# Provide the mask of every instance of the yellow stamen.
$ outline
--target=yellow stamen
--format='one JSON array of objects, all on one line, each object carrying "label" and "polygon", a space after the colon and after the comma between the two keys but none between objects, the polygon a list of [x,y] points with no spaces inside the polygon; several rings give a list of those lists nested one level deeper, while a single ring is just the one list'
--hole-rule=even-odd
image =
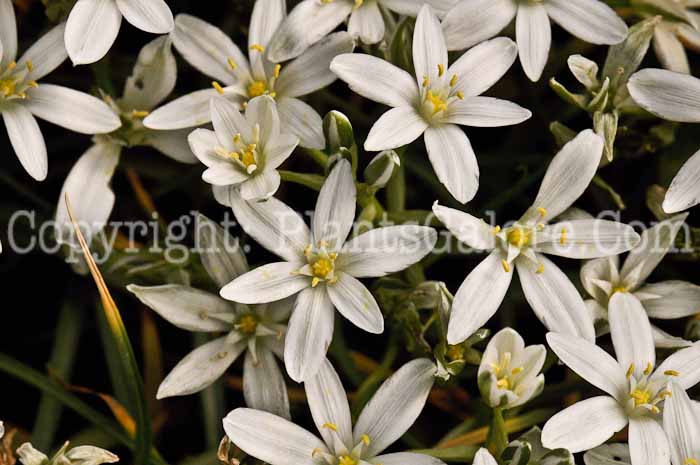
[{"label": "yellow stamen", "polygon": [[30,72],[32,72],[34,68],[33,62],[31,60],[27,60],[26,63],[27,70]]},{"label": "yellow stamen", "polygon": [[647,390],[643,390],[635,389],[630,395],[631,398],[634,399],[635,407],[638,407],[645,404],[648,404],[651,399],[651,394]]},{"label": "yellow stamen", "polygon": [[13,70],[17,65],[16,61],[13,61],[8,64],[8,70]]},{"label": "yellow stamen", "polygon": [[233,58],[228,58],[227,62],[230,68],[235,71],[237,68],[238,67],[236,63]]},{"label": "yellow stamen", "polygon": [[444,64],[438,64],[438,73],[439,77],[441,77],[443,76],[445,72],[445,68]]},{"label": "yellow stamen", "polygon": [[274,68],[273,76],[276,78],[279,78],[280,73],[281,69],[281,65],[280,64],[276,64]]},{"label": "yellow stamen", "polygon": [[339,457],[339,460],[338,465],[356,465],[360,462],[354,458],[348,455],[344,455]]},{"label": "yellow stamen", "polygon": [[539,213],[541,217],[543,217],[547,215],[547,210],[545,208],[541,207],[537,208],[537,210],[538,214]]},{"label": "yellow stamen", "polygon": [[447,109],[447,102],[440,97],[436,95],[431,91],[428,91],[426,99],[433,105],[433,114],[436,114]]},{"label": "yellow stamen", "polygon": [[249,314],[250,315],[245,315],[240,319],[238,323],[237,328],[240,332],[247,334],[252,334],[256,332],[258,322],[254,316]]},{"label": "yellow stamen", "polygon": [[339,431],[338,430],[338,428],[336,424],[332,423],[325,423],[321,426],[324,428],[329,429],[335,432]]},{"label": "yellow stamen", "polygon": [[250,46],[250,50],[254,50],[260,53],[264,53],[265,52],[265,48],[262,45],[258,44],[253,44]]},{"label": "yellow stamen", "polygon": [[545,268],[543,263],[540,263],[538,266],[537,271],[536,269],[536,274],[542,274],[544,272]]},{"label": "yellow stamen", "polygon": [[623,292],[621,293],[627,292],[627,287],[623,286],[617,286],[612,288],[612,294],[614,294],[618,292]]},{"label": "yellow stamen", "polygon": [[149,111],[145,111],[133,110],[131,114],[132,114],[133,117],[138,118],[143,118],[147,117],[150,113]]},{"label": "yellow stamen", "polygon": [[465,97],[463,92],[462,91],[458,91],[456,94],[457,98],[461,100],[464,100]]},{"label": "yellow stamen", "polygon": [[267,90],[267,86],[266,82],[261,80],[262,81],[254,81],[249,84],[247,88],[247,91],[250,98],[258,97],[259,96],[265,94]]},{"label": "yellow stamen", "polygon": [[684,461],[684,465],[699,465],[699,463],[697,459],[691,458],[686,458]]},{"label": "yellow stamen", "polygon": [[666,370],[665,372],[664,370],[664,375],[669,376],[677,377],[681,374],[677,371],[673,370]]},{"label": "yellow stamen", "polygon": [[331,260],[322,258],[312,264],[312,269],[314,276],[323,279],[327,278],[329,274],[333,271],[333,264]]},{"label": "yellow stamen", "polygon": [[500,389],[510,390],[510,383],[507,378],[502,378],[497,380],[497,387]]},{"label": "yellow stamen", "polygon": [[363,434],[361,437],[361,441],[367,446],[369,446],[371,441],[370,442],[370,438],[367,434]]},{"label": "yellow stamen", "polygon": [[317,287],[321,280],[319,278],[315,277],[313,277],[312,280],[312,288],[313,288]]},{"label": "yellow stamen", "polygon": [[511,370],[511,374],[514,375],[516,375],[524,371],[524,368],[522,367],[516,367]]},{"label": "yellow stamen", "polygon": [[450,82],[450,86],[453,87],[455,86],[458,80],[458,76],[456,74],[452,76]]},{"label": "yellow stamen", "polygon": [[644,371],[644,373],[646,376],[650,375],[653,369],[653,364],[650,362],[649,361]]},{"label": "yellow stamen", "polygon": [[634,363],[631,363],[626,373],[626,378],[629,379],[633,375],[635,368]]},{"label": "yellow stamen", "polygon": [[507,235],[507,241],[512,245],[519,248],[529,245],[531,238],[531,231],[522,228],[517,227],[510,229]]},{"label": "yellow stamen", "polygon": [[424,87],[428,87],[430,84],[430,80],[428,76],[424,76],[422,83],[423,88]]},{"label": "yellow stamen", "polygon": [[502,266],[505,272],[508,273],[510,272],[510,264],[506,261],[508,260],[503,259],[501,263],[502,263]]},{"label": "yellow stamen", "polygon": [[364,0],[355,0],[354,3],[354,8],[356,9],[362,6],[364,2]]},{"label": "yellow stamen", "polygon": [[492,234],[496,235],[497,234],[501,231],[501,227],[497,225],[492,230]]},{"label": "yellow stamen", "polygon": [[217,81],[213,81],[212,84],[213,88],[221,95],[222,95],[225,93],[224,89]]},{"label": "yellow stamen", "polygon": [[560,243],[561,245],[565,245],[567,240],[567,234],[568,232],[566,228],[562,228],[561,230]]},{"label": "yellow stamen", "polygon": [[33,88],[37,88],[39,85],[37,81],[31,80],[33,81],[28,81],[27,84],[28,86]]}]

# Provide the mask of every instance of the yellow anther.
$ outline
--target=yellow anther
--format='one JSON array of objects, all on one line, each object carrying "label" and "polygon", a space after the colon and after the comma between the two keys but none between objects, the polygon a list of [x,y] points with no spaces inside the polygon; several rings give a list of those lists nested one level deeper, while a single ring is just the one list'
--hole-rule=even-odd
[{"label": "yellow anther", "polygon": [[635,389],[631,394],[630,392],[630,396],[634,401],[636,407],[643,405],[648,404],[651,399],[651,394],[646,390]]},{"label": "yellow anther", "polygon": [[313,277],[312,280],[312,284],[311,282],[312,288],[313,288],[317,287],[321,280],[317,277]]},{"label": "yellow anther", "polygon": [[16,61],[13,61],[8,64],[8,70],[13,70],[17,65]]},{"label": "yellow anther", "polygon": [[250,46],[250,50],[252,50],[256,51],[260,53],[264,53],[265,52],[265,48],[262,45],[258,44],[253,44]]},{"label": "yellow anther", "polygon": [[307,259],[310,257],[313,247],[310,243],[304,250],[304,254]]},{"label": "yellow anther", "polygon": [[543,217],[547,215],[547,210],[545,208],[541,207],[540,207],[536,209],[538,210],[537,211],[541,217]]},{"label": "yellow anther", "polygon": [[501,263],[503,268],[506,273],[509,273],[511,269],[510,266],[510,265],[507,260],[503,259]]},{"label": "yellow anther", "polygon": [[464,100],[465,97],[463,92],[462,91],[458,91],[456,94],[457,98],[461,100]]},{"label": "yellow anther", "polygon": [[511,370],[511,374],[514,375],[516,375],[524,371],[524,368],[522,367],[516,367]]},{"label": "yellow anther", "polygon": [[236,133],[233,137],[233,141],[236,145],[240,143],[241,141],[241,135],[240,133]]},{"label": "yellow anther", "polygon": [[617,286],[612,288],[612,294],[614,294],[618,292],[623,292],[621,293],[627,292],[627,287],[625,286]]},{"label": "yellow anther", "polygon": [[699,465],[699,463],[697,459],[691,458],[686,458],[684,461],[684,465]]},{"label": "yellow anther", "polygon": [[364,2],[364,0],[354,0],[354,8],[356,9],[362,6]]},{"label": "yellow anther", "polygon": [[560,243],[561,245],[565,245],[567,240],[567,234],[568,232],[566,228],[562,228],[561,231],[560,239]]},{"label": "yellow anther", "polygon": [[27,84],[28,86],[33,88],[37,88],[39,85],[37,81],[31,80],[33,81],[28,81]]},{"label": "yellow anther", "polygon": [[281,69],[281,65],[280,64],[276,64],[274,68],[273,76],[276,78],[278,78],[280,74]]},{"label": "yellow anther", "polygon": [[646,376],[650,375],[653,370],[653,364],[650,362],[649,361],[644,371],[644,373]]},{"label": "yellow anther", "polygon": [[361,437],[361,438],[362,443],[369,447],[371,440],[370,442],[370,438],[367,434],[363,434]]},{"label": "yellow anther", "polygon": [[150,113],[149,111],[145,111],[133,110],[131,113],[132,116],[136,118],[143,118],[147,117]]},{"label": "yellow anther", "polygon": [[677,371],[673,370],[666,370],[665,372],[664,370],[664,375],[669,376],[677,377],[681,374]]},{"label": "yellow anther", "polygon": [[224,351],[217,353],[216,357],[219,359],[225,359],[228,354],[228,352]]},{"label": "yellow anther", "polygon": [[268,96],[269,95],[271,98],[275,99],[273,98],[276,98],[277,95],[276,92],[269,92]]},{"label": "yellow anther", "polygon": [[224,95],[225,92],[223,87],[216,81],[214,81],[212,82],[212,86],[220,95]]},{"label": "yellow anther", "polygon": [[261,80],[259,81],[254,81],[249,84],[247,88],[247,91],[250,98],[257,97],[266,93],[267,89],[267,83]]},{"label": "yellow anther", "polygon": [[631,363],[626,373],[626,378],[629,379],[633,375],[635,368],[635,367],[634,363]]},{"label": "yellow anther", "polygon": [[660,413],[660,409],[655,405],[654,404],[651,408],[651,411],[656,414]]},{"label": "yellow anther", "polygon": [[348,455],[343,455],[338,458],[339,460],[338,465],[358,465],[358,460]]},{"label": "yellow anther", "polygon": [[232,70],[236,70],[238,66],[234,59],[232,58],[228,58],[227,61],[228,64],[231,69]]},{"label": "yellow anther", "polygon": [[27,60],[26,63],[27,70],[30,72],[32,72],[34,68],[33,62],[31,60]]},{"label": "yellow anther", "polygon": [[329,429],[335,432],[339,431],[338,430],[338,428],[336,424],[332,423],[325,423],[321,426],[324,428]]},{"label": "yellow anther", "polygon": [[536,271],[536,274],[541,274],[545,271],[545,267],[543,263],[539,263],[538,267]]},{"label": "yellow anther", "polygon": [[430,84],[430,80],[428,76],[427,75],[423,77],[422,86],[424,87],[428,87]]},{"label": "yellow anther", "polygon": [[323,279],[327,278],[329,274],[333,271],[333,264],[331,260],[322,258],[312,264],[312,269],[314,276]]},{"label": "yellow anther", "polygon": [[439,77],[441,77],[443,76],[445,72],[445,68],[444,64],[438,64],[438,73]]},{"label": "yellow anther", "polygon": [[316,448],[312,450],[311,457],[313,458],[318,454],[323,452],[322,449],[318,448]]},{"label": "yellow anther", "polygon": [[458,76],[456,74],[452,76],[450,82],[450,86],[453,87],[455,86],[458,80]]},{"label": "yellow anther", "polygon": [[501,231],[501,227],[498,225],[493,228],[492,227],[492,232],[494,235],[499,233]]},{"label": "yellow anther", "polygon": [[498,379],[496,384],[499,389],[510,390],[510,383],[508,379],[506,378],[500,378],[502,379]]}]

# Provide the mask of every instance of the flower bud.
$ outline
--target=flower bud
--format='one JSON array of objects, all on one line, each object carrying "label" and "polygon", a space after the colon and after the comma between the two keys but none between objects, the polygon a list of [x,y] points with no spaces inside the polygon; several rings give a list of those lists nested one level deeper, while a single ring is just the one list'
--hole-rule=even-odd
[{"label": "flower bud", "polygon": [[336,154],[343,148],[348,150],[355,146],[355,141],[354,132],[350,121],[343,113],[333,110],[324,116],[323,125],[323,129],[327,143],[326,149],[329,154]]},{"label": "flower bud", "polygon": [[18,456],[20,462],[24,465],[45,465],[48,461],[48,457],[44,454],[33,447],[31,443],[24,443],[18,448],[16,452]]},{"label": "flower bud", "polygon": [[364,171],[365,182],[371,186],[377,188],[383,188],[388,183],[396,169],[400,166],[400,158],[394,150],[387,150],[380,153],[374,157]]},{"label": "flower bud", "polygon": [[107,450],[92,446],[80,446],[69,450],[65,455],[71,465],[99,465],[107,463],[115,463],[119,461],[119,457]]}]

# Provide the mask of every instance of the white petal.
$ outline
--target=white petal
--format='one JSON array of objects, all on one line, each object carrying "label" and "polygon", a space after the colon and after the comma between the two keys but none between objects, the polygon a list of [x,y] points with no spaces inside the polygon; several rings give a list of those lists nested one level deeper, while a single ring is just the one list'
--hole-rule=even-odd
[{"label": "white petal", "polygon": [[668,442],[666,434],[657,420],[646,417],[630,418],[629,431],[630,456],[633,464],[638,465],[658,465],[670,463],[670,454]]},{"label": "white petal", "polygon": [[542,443],[547,449],[564,448],[574,453],[581,452],[598,446],[607,440],[615,433],[623,429],[628,423],[627,416],[616,400],[607,396],[598,396],[578,402],[553,416],[545,425],[542,432]]},{"label": "white petal", "polygon": [[300,275],[296,272],[301,268],[299,264],[284,262],[277,262],[261,266],[237,278],[222,288],[219,294],[225,299],[245,304],[264,303],[276,301],[292,295],[310,286],[310,279],[306,276]]},{"label": "white petal", "polygon": [[425,143],[431,163],[439,180],[447,189],[453,197],[463,204],[469,201],[475,196],[478,189],[479,181],[479,169],[476,156],[466,135],[458,126],[451,124],[439,125],[425,129]]},{"label": "white petal", "polygon": [[269,144],[265,147],[266,165],[267,169],[276,169],[290,157],[298,145],[299,141],[298,137],[290,134],[281,134],[268,143]]},{"label": "white petal", "polygon": [[697,342],[690,347],[682,349],[674,353],[664,360],[657,368],[654,375],[663,374],[668,371],[674,371],[680,374],[672,380],[676,382],[684,389],[688,389],[696,385],[700,380],[700,343]]},{"label": "white petal", "polygon": [[445,465],[441,460],[431,456],[418,453],[404,452],[396,453],[387,454],[375,457],[373,461],[382,465]]},{"label": "white petal", "polygon": [[[603,139],[590,130],[585,130],[580,133],[563,147],[550,163],[533,206],[525,216],[537,218],[539,222],[546,222],[562,213],[575,202],[586,189],[597,171],[603,151]],[[538,208],[546,208],[546,214],[542,215]]]},{"label": "white petal", "polygon": [[540,252],[572,258],[585,259],[605,257],[622,253],[631,249],[639,242],[640,238],[633,228],[625,224],[614,221],[602,220],[583,220],[567,221],[546,226],[536,237],[533,247]]},{"label": "white petal", "polygon": [[256,1],[251,16],[248,35],[248,41],[249,47],[256,44],[267,48],[269,43],[279,26],[287,15],[286,4],[285,0],[272,0],[270,1]]},{"label": "white petal", "polygon": [[375,44],[379,42],[384,38],[385,32],[385,26],[381,11],[378,6],[378,2],[366,2],[358,8],[354,9],[350,16],[348,24],[348,32],[354,37],[358,37],[364,44]]},{"label": "white petal", "polygon": [[422,8],[417,17],[413,38],[413,58],[416,78],[418,82],[422,82],[427,76],[430,80],[438,79],[439,69],[439,65],[447,69],[448,63],[447,48],[440,22],[430,6],[426,4]]},{"label": "white petal", "polygon": [[[352,428],[350,410],[346,393],[337,373],[330,362],[326,359],[321,366],[316,376],[304,383],[304,387],[312,416],[318,430],[327,444],[332,445],[336,444],[335,438],[339,437],[343,446],[350,448],[355,447],[352,443]],[[337,427],[337,431],[332,431],[325,425],[331,424]]]},{"label": "white petal", "polygon": [[317,461],[314,457],[316,448],[323,452],[327,451],[325,444],[315,436],[304,429],[287,420],[266,412],[252,409],[238,408],[229,413],[223,420],[224,430],[231,441],[249,455],[272,465],[315,465]]},{"label": "white petal", "polygon": [[501,31],[514,19],[517,9],[517,2],[510,0],[474,0],[472,1],[459,1],[446,15],[443,22],[444,32],[449,50],[460,50],[469,48],[485,40],[495,36]]},{"label": "white petal", "polygon": [[204,171],[202,175],[202,180],[215,186],[224,186],[235,185],[237,186],[242,183],[249,180],[249,176],[243,171],[238,169],[231,164],[223,163],[219,163]]},{"label": "white petal", "polygon": [[632,75],[628,83],[627,87],[634,101],[643,108],[659,117],[673,121],[686,122],[700,122],[700,79],[680,73],[658,69],[645,69]]},{"label": "white petal", "polygon": [[144,46],[139,53],[135,66],[131,75],[126,81],[120,105],[128,110],[150,111],[169,96],[175,87],[177,76],[177,64],[172,49],[172,41],[169,36],[161,36]]},{"label": "white petal", "polygon": [[211,117],[213,126],[218,139],[221,146],[230,149],[234,148],[232,140],[236,134],[240,134],[245,142],[253,138],[253,128],[249,121],[243,116],[235,105],[224,97],[216,96],[211,99],[210,104]]},{"label": "white petal", "polygon": [[402,106],[390,110],[386,112],[374,123],[366,140],[364,146],[365,150],[370,151],[378,151],[396,148],[409,144],[414,141],[424,133],[428,127],[428,125],[424,118],[411,106]]},{"label": "white petal", "polygon": [[119,9],[126,20],[134,26],[144,31],[157,34],[165,34],[173,30],[174,24],[172,12],[164,0],[116,0]]},{"label": "white petal", "polygon": [[442,18],[459,0],[381,0],[381,5],[386,8],[400,14],[413,17],[417,16],[422,6],[427,3],[433,8],[438,16]]},{"label": "white petal", "polygon": [[121,146],[107,142],[95,144],[83,154],[72,168],[67,177],[62,188],[58,203],[56,217],[57,228],[56,235],[59,241],[65,240],[77,246],[77,241],[71,219],[68,214],[66,203],[66,196],[69,200],[74,219],[78,222],[84,234],[89,236],[102,230],[109,218],[115,202],[115,196],[110,186],[111,180],[120,159]]},{"label": "white petal", "polygon": [[[479,44],[464,53],[457,61],[452,64],[447,72],[449,76],[456,75],[458,79],[454,88],[463,92],[465,96],[476,96],[481,94],[497,83],[511,67],[518,55],[517,44],[507,37],[498,37]],[[461,2],[460,4],[471,4],[475,2]],[[513,0],[505,0],[510,4]],[[498,3],[489,0],[489,3]]]},{"label": "white petal", "polygon": [[160,152],[176,161],[183,163],[192,164],[196,163],[198,159],[193,153],[188,143],[189,130],[181,130],[159,131],[155,130],[146,132],[144,142]]},{"label": "white petal", "polygon": [[22,56],[18,61],[19,66],[26,65],[28,61],[32,63],[32,69],[27,78],[37,81],[50,73],[63,63],[68,56],[64,41],[66,23],[62,22],[50,30],[35,42]]},{"label": "white petal", "polygon": [[112,132],[121,126],[121,121],[108,105],[99,99],[88,94],[64,87],[48,84],[40,84],[39,87],[28,90],[28,99],[23,103],[35,116],[78,133],[89,134],[99,134]]},{"label": "white petal", "polygon": [[437,235],[434,229],[428,227],[413,225],[399,225],[372,229],[357,236],[345,244],[338,258],[336,265],[344,272],[356,277],[377,277],[401,271],[418,262],[432,250],[437,240]]},{"label": "white petal", "polygon": [[351,229],[355,218],[356,187],[352,175],[352,170],[350,164],[347,160],[341,159],[336,164],[324,183],[318,196],[312,223],[314,242],[327,242],[329,250],[336,251],[341,248]]},{"label": "white petal", "polygon": [[0,0],[0,65],[4,67],[16,59],[17,51],[17,33],[15,13],[12,0]]},{"label": "white petal", "polygon": [[693,345],[693,343],[680,337],[673,336],[657,327],[652,324],[652,334],[654,339],[654,343],[657,348],[664,349],[679,349],[689,347]]},{"label": "white petal", "polygon": [[[226,84],[231,84],[238,80],[246,80],[251,76],[247,58],[228,36],[218,28],[196,17],[185,14],[179,14],[175,20],[175,27],[171,35],[175,47],[190,64],[205,74]],[[236,66],[235,71],[230,68],[229,59],[233,60]]]},{"label": "white petal", "polygon": [[293,9],[277,30],[268,47],[268,55],[270,60],[277,63],[283,62],[298,56],[333,30],[352,12],[353,3],[346,1],[320,2],[316,0],[304,0]]},{"label": "white petal", "polygon": [[264,202],[249,204],[238,196],[233,196],[231,205],[237,220],[245,231],[264,247],[281,257],[289,261],[300,262],[303,258],[304,250],[312,241],[310,232],[300,215],[279,200],[272,198]]},{"label": "white petal", "polygon": [[282,127],[282,132],[291,134],[297,136],[300,140],[299,145],[306,148],[321,149],[325,148],[325,137],[323,133],[323,125],[322,120],[318,113],[309,105],[299,99],[283,97],[277,100],[277,106]]},{"label": "white petal", "polygon": [[495,314],[503,299],[509,287],[513,274],[511,269],[505,271],[502,264],[503,256],[499,250],[494,250],[468,274],[455,296],[450,316],[447,339],[450,344],[458,344],[466,339],[482,326]]},{"label": "white petal", "polygon": [[548,14],[554,21],[573,35],[587,42],[595,44],[616,44],[621,42],[627,37],[628,29],[625,23],[614,10],[601,1],[597,0],[548,0],[545,5]]},{"label": "white petal", "polygon": [[608,310],[608,319],[613,343],[618,362],[624,370],[634,364],[634,374],[640,378],[648,365],[655,366],[656,362],[655,348],[650,323],[642,305],[637,298],[627,292],[617,292],[610,299]]},{"label": "white petal", "polygon": [[473,465],[498,465],[495,459],[488,450],[482,447],[477,452],[474,458]]},{"label": "white petal", "polygon": [[215,382],[246,348],[245,342],[239,342],[235,344],[229,344],[226,337],[221,337],[205,344],[192,351],[168,374],[159,387],[157,395],[158,400],[168,397],[186,395],[198,392]]},{"label": "white petal", "polygon": [[[650,318],[669,319],[681,318],[697,314],[700,307],[700,286],[688,282],[673,280],[647,285],[639,289],[640,297],[643,306]],[[656,296],[652,298],[645,298],[645,295]]]},{"label": "white petal", "polygon": [[280,369],[276,358],[272,351],[260,348],[255,359],[251,351],[247,351],[244,362],[243,389],[246,405],[257,410],[262,410],[286,419],[291,419],[288,395],[284,377]]},{"label": "white petal", "polygon": [[374,456],[387,448],[402,436],[413,424],[421,412],[433,385],[436,368],[432,361],[424,358],[414,360],[406,364],[384,382],[372,398],[363,409],[356,423],[354,431],[354,443],[359,443],[363,435],[369,436],[371,442],[363,452],[369,456]]},{"label": "white petal", "polygon": [[673,27],[667,27],[663,22],[654,28],[654,35],[653,44],[656,55],[664,68],[673,71],[686,74],[691,74],[687,55],[683,44],[676,35]]},{"label": "white petal", "polygon": [[324,285],[314,288],[308,287],[301,292],[298,297],[288,325],[288,329],[285,341],[284,358],[288,374],[293,379],[298,382],[307,381],[316,375],[324,360],[333,335],[334,323],[334,313],[332,304]]},{"label": "white petal", "polygon": [[546,65],[551,44],[551,27],[546,9],[542,3],[521,3],[518,7],[516,22],[516,40],[518,44],[520,62],[526,74],[531,81],[535,82],[539,80]]},{"label": "white petal", "polygon": [[628,393],[629,383],[625,376],[625,369],[620,366],[616,360],[601,348],[586,340],[566,334],[549,332],[547,336],[547,341],[557,357],[577,374],[594,386],[604,391],[617,399],[627,401],[625,397]]},{"label": "white petal", "polygon": [[46,178],[48,167],[47,152],[43,136],[36,120],[29,110],[22,105],[9,104],[3,107],[2,114],[9,138],[13,148],[20,162],[29,175],[37,181],[41,181]]},{"label": "white petal", "polygon": [[120,28],[122,16],[114,0],[78,0],[72,9],[68,18],[65,31],[65,45],[68,53],[74,65],[94,63],[105,56],[116,39]]},{"label": "white petal", "polygon": [[275,86],[275,90],[278,95],[286,97],[299,97],[313,92],[329,85],[338,78],[330,68],[331,63],[337,56],[352,52],[355,43],[349,33],[339,32],[330,35],[313,46],[295,60],[283,67]]},{"label": "white petal", "polygon": [[586,291],[599,302],[604,303],[607,307],[608,293],[597,285],[596,282],[609,282],[612,290],[612,283],[618,281],[619,277],[619,256],[611,256],[587,261],[581,268],[580,276],[582,284]]},{"label": "white petal", "polygon": [[191,331],[209,332],[228,331],[232,329],[232,324],[235,317],[233,305],[214,294],[184,285],[178,285],[140,286],[131,284],[126,287],[144,304],[156,312],[165,319],[179,328]]},{"label": "white petal", "polygon": [[621,279],[629,289],[634,289],[643,283],[660,262],[673,244],[676,236],[687,217],[687,214],[680,214],[665,220],[642,232],[641,239],[638,245],[629,254],[625,261],[621,271]]},{"label": "white petal", "polygon": [[381,334],[384,329],[384,317],[376,301],[370,291],[358,280],[348,273],[340,272],[337,282],[327,285],[327,291],[334,306],[342,315],[356,326],[368,332],[375,334]]},{"label": "white petal", "polygon": [[591,341],[595,341],[595,331],[582,298],[567,276],[551,261],[541,254],[536,254],[538,265],[523,257],[519,257],[515,262],[525,297],[539,319],[551,331],[572,335]]},{"label": "white petal", "polygon": [[203,125],[211,122],[210,103],[211,99],[219,95],[215,89],[211,88],[197,91],[187,94],[172,101],[152,112],[144,120],[144,125],[150,129],[159,130],[173,130],[193,127]]},{"label": "white petal", "polygon": [[667,434],[670,447],[671,460],[674,465],[682,465],[687,458],[694,457],[700,450],[700,418],[696,416],[692,401],[689,398],[685,390],[673,381],[670,385],[671,396],[664,402],[663,417],[663,428]]},{"label": "white petal", "polygon": [[244,252],[237,239],[232,236],[223,227],[201,214],[197,214],[195,223],[196,243],[202,264],[209,275],[219,287],[221,287],[249,271],[249,266]]},{"label": "white petal", "polygon": [[262,173],[257,174],[241,184],[240,188],[241,196],[244,200],[251,201],[263,201],[268,199],[276,193],[280,185],[281,178],[278,172],[274,170],[267,170]]},{"label": "white petal", "polygon": [[482,250],[492,250],[496,245],[496,237],[494,233],[494,227],[491,226],[482,219],[477,218],[465,212],[450,208],[441,206],[436,201],[433,206],[433,212],[436,216],[460,242],[464,243],[471,247]]},{"label": "white petal", "polygon": [[353,91],[369,99],[392,107],[413,106],[420,98],[416,81],[411,75],[402,69],[380,58],[365,54],[354,53],[339,55],[333,60],[330,66],[331,71],[350,86]]},{"label": "white petal", "polygon": [[514,103],[504,100],[488,97],[476,97],[468,97],[463,100],[457,100],[450,105],[444,117],[445,122],[461,125],[476,127],[498,127],[518,124],[530,118],[532,114],[529,110],[525,109]]},{"label": "white petal", "polygon": [[684,164],[674,178],[669,188],[666,193],[662,206],[666,213],[674,213],[688,209],[700,203],[700,151],[698,151]]}]

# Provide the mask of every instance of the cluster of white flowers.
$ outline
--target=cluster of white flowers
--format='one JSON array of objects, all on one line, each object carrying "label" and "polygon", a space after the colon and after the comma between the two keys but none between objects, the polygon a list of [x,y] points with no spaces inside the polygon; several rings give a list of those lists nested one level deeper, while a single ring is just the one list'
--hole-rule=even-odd
[{"label": "cluster of white flowers", "polygon": [[[479,190],[479,166],[469,138],[460,126],[486,128],[518,125],[533,115],[516,103],[483,95],[507,73],[517,57],[531,82],[542,78],[553,37],[550,20],[586,43],[620,45],[635,33],[603,0],[302,0],[288,14],[285,0],[256,0],[248,29],[247,54],[222,30],[192,15],[173,15],[165,0],[77,0],[66,21],[52,28],[18,59],[16,24],[12,0],[0,0],[0,109],[15,153],[30,176],[40,181],[48,175],[47,149],[34,116],[94,138],[91,148],[79,158],[65,180],[56,211],[58,240],[75,245],[66,199],[70,199],[74,218],[98,232],[109,219],[116,201],[110,183],[124,150],[148,145],[179,162],[205,164],[202,176],[222,208],[231,209],[243,231],[280,260],[252,268],[229,232],[201,214],[194,229],[202,247],[201,262],[219,294],[181,283],[127,287],[139,300],[180,329],[219,335],[189,353],[162,382],[157,398],[193,394],[213,384],[244,352],[243,391],[247,408],[235,408],[222,422],[230,441],[246,453],[272,465],[441,465],[443,460],[415,452],[381,453],[407,432],[421,412],[444,362],[418,358],[405,364],[386,380],[353,422],[342,381],[326,356],[334,335],[335,312],[368,334],[384,333],[386,313],[375,294],[360,279],[384,277],[413,267],[432,252],[439,238],[435,227],[410,224],[355,227],[361,197],[386,185],[402,158],[396,153],[421,137],[437,178],[459,205],[471,201]],[[601,164],[612,160],[612,145],[598,115],[594,128],[569,135],[549,164],[534,201],[519,219],[498,227],[461,210],[433,203],[434,217],[462,243],[486,254],[479,264],[467,273],[455,295],[438,285],[445,350],[459,353],[502,306],[516,270],[526,302],[546,329],[549,348],[564,365],[606,394],[576,402],[552,416],[529,442],[538,443],[538,459],[529,463],[573,462],[572,453],[584,452],[587,465],[604,465],[625,459],[633,465],[697,465],[700,458],[700,412],[685,392],[700,382],[700,344],[665,332],[649,320],[686,318],[700,312],[700,286],[680,280],[646,283],[673,244],[689,213],[680,213],[700,203],[700,151],[690,158],[672,181],[662,205],[667,218],[641,234],[625,223],[599,219],[570,209],[591,184]],[[700,1],[639,0],[664,18],[652,21],[654,50],[667,70],[644,69],[626,77],[614,96],[634,108],[674,122],[700,123],[700,80],[692,76],[683,46],[700,47]],[[543,392],[547,346],[528,345],[517,331],[506,327],[491,338],[482,355],[474,384],[494,416],[492,431],[496,435],[503,410],[520,408]],[[41,81],[69,57],[74,65],[94,63],[106,55],[118,35],[122,17],[140,30],[161,35],[142,48],[120,98],[104,95],[99,98]],[[378,172],[366,184],[357,180],[357,149],[343,140],[348,125],[335,113],[326,121],[303,98],[337,81],[363,97],[390,107],[372,126],[363,148],[378,154],[368,166]],[[299,149],[317,153],[332,146],[309,227],[302,216],[275,196],[282,182],[280,167]],[[176,86],[177,65],[173,47],[189,64],[213,80],[211,86],[166,102]],[[292,423],[285,373],[303,386],[319,437]],[[384,49],[400,17],[412,17],[411,68]],[[578,55],[569,58],[570,69],[589,91],[608,97],[610,77],[599,83],[597,64]],[[112,463],[117,457],[98,448],[61,450],[61,463]],[[570,278],[547,255],[582,261],[580,282],[591,298],[586,301]],[[506,445],[496,441],[475,453],[474,465],[496,465]],[[24,465],[55,463],[26,443],[18,451]],[[628,426],[628,446],[603,444]],[[609,332],[616,357],[596,343]],[[515,19],[515,40],[498,36]],[[619,117],[607,100],[594,110]],[[448,51],[462,51],[450,65]]]}]

